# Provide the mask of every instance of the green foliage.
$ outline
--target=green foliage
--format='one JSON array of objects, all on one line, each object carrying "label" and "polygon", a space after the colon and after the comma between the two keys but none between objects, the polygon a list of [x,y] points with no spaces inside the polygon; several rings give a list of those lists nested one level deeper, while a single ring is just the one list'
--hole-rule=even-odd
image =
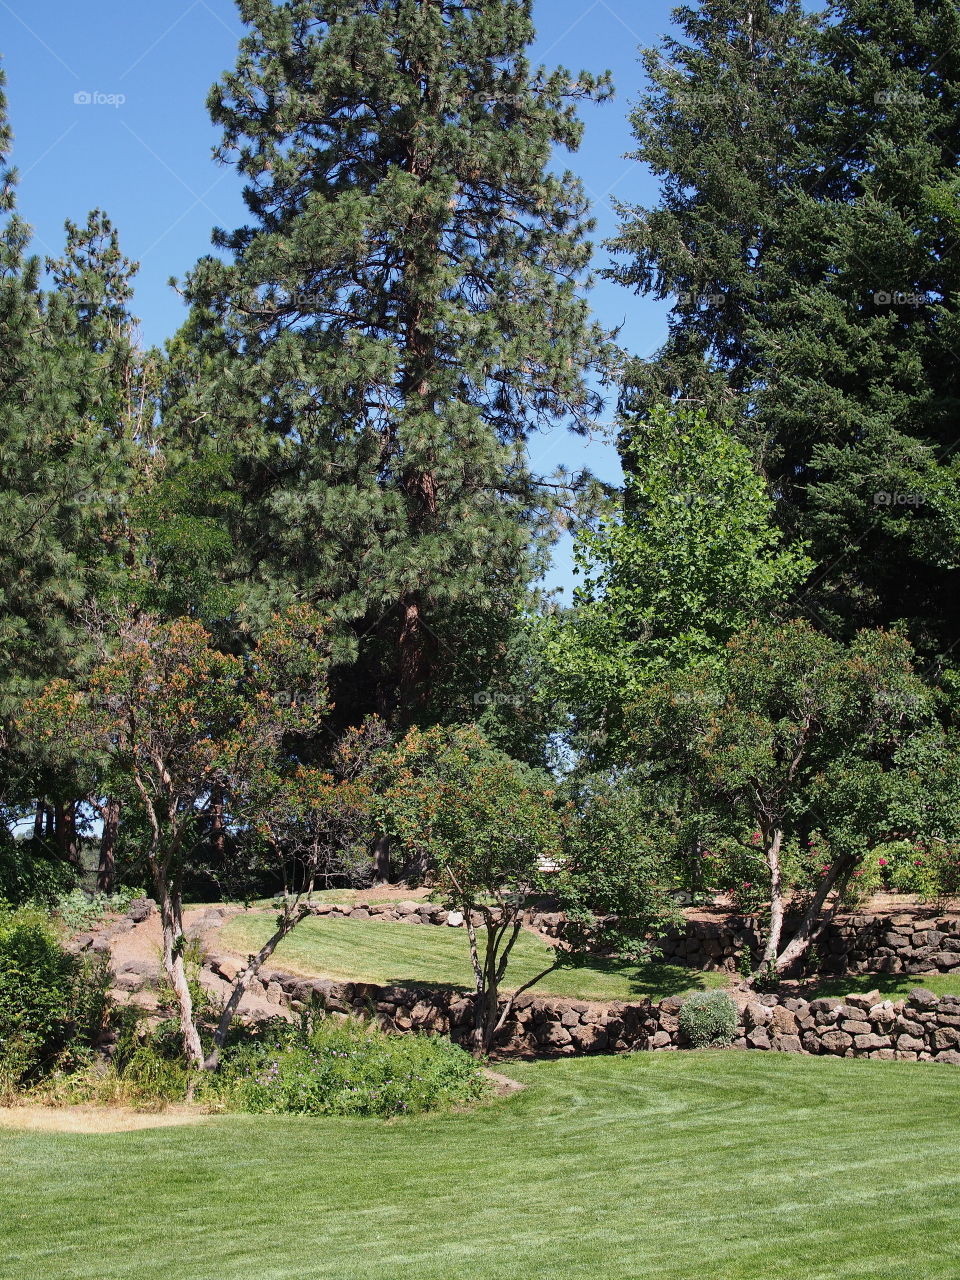
[{"label": "green foliage", "polygon": [[807,623],[794,622],[778,628],[754,626],[729,641],[720,668],[711,663],[650,688],[636,706],[635,748],[656,762],[654,774],[683,776],[688,803],[704,816],[709,835],[701,853],[715,887],[741,894],[763,882],[770,910],[792,890],[808,893],[815,913],[832,887],[843,889],[857,871],[878,865],[879,850],[898,832],[926,842],[956,831],[958,768],[955,744],[938,722],[936,692],[917,675],[910,645],[895,633],[861,632],[849,647],[816,632]]},{"label": "green foliage", "polygon": [[592,776],[577,775],[562,790],[569,804],[562,865],[549,884],[567,918],[560,943],[582,962],[591,953],[613,953],[622,958],[647,959],[658,953],[654,940],[668,924],[677,922],[680,916],[669,893],[673,871],[671,841],[644,781],[624,771]]},{"label": "green foliage", "polygon": [[880,848],[878,852],[882,877],[898,892],[917,895],[921,901],[930,902],[942,907],[960,896],[960,848],[956,842],[934,839],[926,842],[900,841]]},{"label": "green foliage", "polygon": [[562,825],[550,777],[522,764],[491,747],[477,727],[464,727],[452,729],[411,730],[385,760],[384,819],[390,831],[433,872],[444,899],[457,908],[469,909],[494,899],[524,898],[544,888],[540,861],[562,857]]},{"label": "green foliage", "polygon": [[136,890],[124,890],[110,895],[99,893],[91,895],[80,889],[75,889],[68,893],[58,896],[51,906],[53,912],[70,934],[80,933],[97,925],[108,914],[125,912],[135,897],[139,896]]},{"label": "green foliage", "polygon": [[729,1045],[736,1034],[737,1020],[736,1007],[726,991],[717,991],[695,993],[684,1002],[680,1010],[679,1019],[680,1030],[689,1040],[692,1046],[697,1049]]},{"label": "green foliage", "polygon": [[251,1112],[385,1117],[408,1114],[480,1101],[491,1091],[474,1059],[443,1038],[423,1035],[390,1036],[373,1025],[349,1019],[343,1021],[327,1018],[299,1031],[282,1024],[272,1024],[261,1038],[238,1045],[226,1055],[218,1084],[234,1107]]},{"label": "green foliage", "polygon": [[75,1040],[82,1047],[102,1025],[105,1014],[106,971],[102,964],[81,961],[65,952],[47,917],[34,909],[24,908],[14,912],[0,909],[0,1073],[8,1085],[16,1086],[50,1071]]},{"label": "green foliage", "polygon": [[577,569],[585,578],[576,595],[576,608],[566,619],[547,628],[547,653],[560,694],[573,709],[590,755],[615,759],[623,744],[624,718],[631,703],[646,686],[674,672],[718,657],[726,640],[753,620],[774,616],[813,566],[799,551],[785,549],[773,520],[774,508],[747,449],[733,438],[727,423],[713,421],[704,411],[655,410],[648,421],[634,432],[627,450],[629,462],[621,509],[577,539]]},{"label": "green foliage", "polygon": [[34,903],[48,906],[73,890],[77,880],[77,870],[62,859],[53,856],[50,850],[39,841],[4,839],[0,836],[0,900],[18,906]]},{"label": "green foliage", "polygon": [[255,602],[332,598],[356,642],[356,661],[339,678],[335,702],[353,723],[387,704],[400,720],[469,720],[475,692],[494,680],[536,570],[538,541],[554,534],[559,510],[584,483],[561,474],[554,484],[534,472],[525,445],[532,432],[567,419],[588,430],[602,406],[589,377],[609,364],[608,343],[590,319],[579,285],[590,260],[588,200],[576,176],[552,170],[557,150],[575,150],[582,136],[576,103],[609,97],[607,77],[531,66],[526,53],[535,36],[528,4],[505,0],[377,3],[248,0],[237,62],[210,94],[211,118],[224,131],[219,157],[235,163],[245,182],[248,225],[215,235],[223,256],[203,258],[188,279],[194,330],[211,362],[206,387],[183,398],[183,421],[215,413],[219,431],[236,443],[236,541],[248,560]]},{"label": "green foliage", "polygon": [[906,622],[917,650],[947,652],[957,636],[958,472],[955,444],[960,385],[955,357],[960,259],[955,198],[960,148],[954,86],[960,64],[960,19],[954,5],[841,0],[813,12],[798,0],[762,0],[747,7],[730,0],[678,9],[678,29],[643,56],[648,82],[631,116],[639,159],[660,179],[660,196],[650,208],[621,204],[622,225],[612,247],[623,257],[610,274],[631,289],[672,301],[667,342],[652,360],[634,360],[626,378],[627,439],[640,432],[651,405],[685,397],[731,413],[768,477],[785,531],[808,544],[822,571],[811,583],[810,605],[833,631],[850,639],[857,628]]}]

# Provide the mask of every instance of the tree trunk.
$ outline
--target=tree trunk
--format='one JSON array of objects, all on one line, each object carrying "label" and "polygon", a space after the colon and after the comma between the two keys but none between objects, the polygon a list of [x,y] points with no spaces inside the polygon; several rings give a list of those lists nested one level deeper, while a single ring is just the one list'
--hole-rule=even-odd
[{"label": "tree trunk", "polygon": [[248,964],[235,979],[214,1034],[214,1047],[203,1063],[204,1069],[214,1072],[219,1066],[222,1051],[238,1007],[249,984],[282,941],[310,911],[307,906],[298,906],[289,913],[285,913],[282,922],[276,931],[255,956],[250,957]]},{"label": "tree trunk", "polygon": [[373,850],[373,870],[375,883],[389,883],[391,876],[391,864],[390,841],[389,836],[380,836],[374,841]]},{"label": "tree trunk", "polygon": [[762,968],[768,971],[774,966],[778,955],[783,926],[784,910],[782,875],[780,860],[783,834],[782,830],[778,829],[773,832],[767,848],[766,858],[770,874],[770,896],[771,916],[768,937],[762,960]]},{"label": "tree trunk", "polygon": [[182,925],[182,908],[178,895],[171,894],[168,885],[160,879],[156,886],[160,910],[163,935],[163,964],[178,1003],[180,1027],[186,1057],[189,1065],[197,1069],[203,1069],[204,1059],[200,1037],[195,1023],[192,999],[186,975],[183,953],[185,942]]},{"label": "tree trunk", "polygon": [[102,811],[103,823],[99,854],[97,882],[97,891],[107,894],[114,892],[116,868],[115,862],[116,846],[120,820],[120,801],[109,797]]},{"label": "tree trunk", "polygon": [[224,816],[224,796],[222,788],[215,788],[211,803],[211,851],[214,862],[218,869],[223,868],[226,863],[226,832]]},{"label": "tree trunk", "polygon": [[35,817],[33,833],[33,839],[38,842],[42,840],[44,835],[44,823],[47,811],[47,806],[43,800],[38,800]]},{"label": "tree trunk", "polygon": [[60,856],[74,868],[82,869],[77,839],[76,814],[76,801],[55,802],[55,825],[56,843]]},{"label": "tree trunk", "polygon": [[822,876],[816,893],[808,906],[800,923],[792,939],[776,961],[776,971],[783,974],[806,953],[819,930],[821,913],[827,897],[842,875],[849,871],[849,863],[836,861],[832,865],[830,871]]}]

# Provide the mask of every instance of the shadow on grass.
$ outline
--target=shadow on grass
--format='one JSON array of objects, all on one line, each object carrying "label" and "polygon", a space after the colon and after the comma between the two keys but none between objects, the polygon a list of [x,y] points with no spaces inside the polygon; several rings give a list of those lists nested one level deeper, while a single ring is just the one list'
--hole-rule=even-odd
[{"label": "shadow on grass", "polygon": [[[587,963],[561,966],[529,990],[531,994],[560,999],[588,999],[596,1002],[635,999],[648,996],[654,1001],[698,990],[706,990],[713,986],[702,972],[680,966],[651,962],[639,964],[614,958],[590,957]],[[384,985],[448,992],[469,992],[473,988],[466,984],[424,980],[422,976],[392,976],[384,980]],[[512,977],[508,971],[502,990],[509,991],[522,984],[523,978],[519,975]],[[569,980],[554,984],[563,987],[561,991],[551,988],[551,979],[556,980],[557,975],[570,975]],[[606,992],[602,992],[604,976],[614,979]],[[582,973],[587,980],[578,985],[574,976]],[[575,988],[582,985],[582,993]]]},{"label": "shadow on grass", "polygon": [[[952,982],[944,981],[945,975],[896,975],[872,974],[839,977],[812,978],[803,984],[804,998],[827,997],[842,997],[848,994],[878,991],[883,995],[902,995],[917,987],[926,988],[950,989],[948,993],[960,995],[960,976]],[[941,989],[941,995],[947,992]]]},{"label": "shadow on grass", "polygon": [[626,982],[630,995],[637,996],[649,995],[653,998],[660,999],[694,990],[706,990],[709,985],[703,972],[685,967],[651,961],[639,964],[614,958],[591,957],[587,966],[567,966],[560,972],[575,972],[583,969],[616,977]]}]

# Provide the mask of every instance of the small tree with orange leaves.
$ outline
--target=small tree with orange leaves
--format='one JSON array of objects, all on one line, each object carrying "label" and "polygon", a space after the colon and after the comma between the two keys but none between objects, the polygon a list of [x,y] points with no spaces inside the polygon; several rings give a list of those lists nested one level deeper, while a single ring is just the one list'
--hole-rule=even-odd
[{"label": "small tree with orange leaves", "polygon": [[[264,795],[264,780],[282,777],[285,736],[314,732],[328,710],[326,676],[329,661],[324,620],[304,607],[274,618],[249,656],[241,657],[220,652],[200,623],[184,618],[167,623],[148,618],[130,619],[123,627],[114,653],[96,667],[82,685],[57,680],[25,707],[21,727],[41,742],[53,743],[109,773],[125,804],[142,815],[148,834],[145,856],[162,920],[164,968],[177,998],[185,1055],[192,1067],[204,1067],[205,1058],[185,970],[182,895],[183,876],[204,844],[203,833],[215,797]],[[207,1065],[212,1067],[244,988],[282,939],[306,913],[316,876],[302,856],[295,874],[285,876],[283,907],[274,936],[238,977]]]}]

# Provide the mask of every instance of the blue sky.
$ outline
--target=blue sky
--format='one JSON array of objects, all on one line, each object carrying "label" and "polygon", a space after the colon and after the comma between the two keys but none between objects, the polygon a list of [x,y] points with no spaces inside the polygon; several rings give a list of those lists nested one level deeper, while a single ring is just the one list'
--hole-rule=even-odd
[{"label": "blue sky", "polygon": [[[35,231],[34,250],[55,255],[62,250],[64,218],[82,221],[91,208],[105,208],[119,229],[124,252],[141,263],[135,303],[145,343],[161,342],[184,318],[182,303],[167,281],[184,273],[209,247],[212,226],[236,226],[245,220],[237,175],[211,158],[217,135],[204,109],[208,88],[233,61],[241,29],[233,0],[101,0],[82,6],[74,0],[0,0],[0,49],[6,70],[9,111],[15,135],[14,160],[20,172],[19,207]],[[612,70],[617,91],[614,101],[585,110],[586,134],[580,153],[561,162],[582,176],[595,207],[598,244],[616,228],[611,195],[643,204],[656,200],[656,185],[643,167],[624,158],[632,143],[625,114],[642,84],[637,47],[654,43],[671,24],[668,0],[535,0],[539,36],[533,59],[571,69]],[[636,354],[651,353],[664,338],[665,306],[599,281],[591,295],[595,312],[604,324],[623,326],[621,341]],[[619,476],[615,452],[606,441],[581,444],[561,429],[531,442],[531,457],[539,469],[586,464],[607,480]],[[549,584],[570,587],[568,543],[559,547]],[[598,246],[595,263],[603,265],[608,257]]]}]

